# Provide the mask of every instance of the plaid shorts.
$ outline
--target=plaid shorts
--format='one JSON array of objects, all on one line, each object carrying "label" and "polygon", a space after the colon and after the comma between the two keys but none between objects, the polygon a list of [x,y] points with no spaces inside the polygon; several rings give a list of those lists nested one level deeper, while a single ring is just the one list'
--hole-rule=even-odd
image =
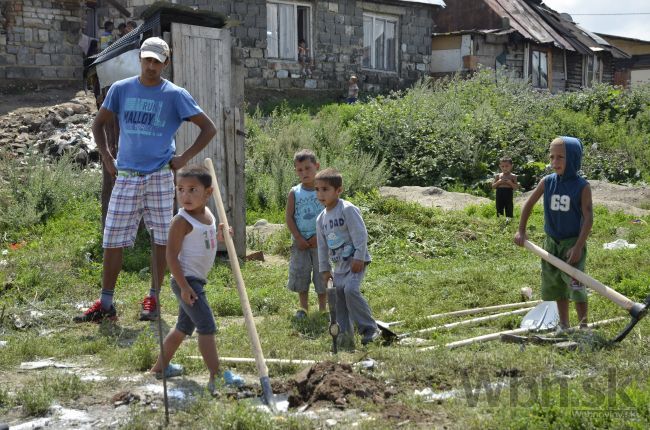
[{"label": "plaid shorts", "polygon": [[174,189],[173,174],[171,170],[165,169],[150,174],[122,176],[118,174],[110,199],[104,228],[103,243],[103,248],[115,248],[130,247],[134,245],[140,220],[144,217],[146,228],[154,230],[154,242],[159,245],[166,245],[170,222],[173,216]]}]

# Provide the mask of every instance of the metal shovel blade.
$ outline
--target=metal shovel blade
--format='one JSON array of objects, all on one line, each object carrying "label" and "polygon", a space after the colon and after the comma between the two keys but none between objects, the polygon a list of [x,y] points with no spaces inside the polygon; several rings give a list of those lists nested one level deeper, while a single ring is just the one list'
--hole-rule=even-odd
[{"label": "metal shovel blade", "polygon": [[555,301],[544,301],[536,306],[527,313],[522,320],[520,327],[531,330],[547,330],[557,328],[559,321],[559,315],[557,305]]},{"label": "metal shovel blade", "polygon": [[376,323],[378,327],[381,332],[382,337],[386,343],[390,343],[397,339],[398,335],[390,329],[390,323],[378,320],[375,320]]}]

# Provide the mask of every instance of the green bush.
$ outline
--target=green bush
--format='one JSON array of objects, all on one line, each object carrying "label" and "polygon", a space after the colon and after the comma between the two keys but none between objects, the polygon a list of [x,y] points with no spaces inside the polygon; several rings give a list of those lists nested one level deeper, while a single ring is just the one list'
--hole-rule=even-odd
[{"label": "green bush", "polygon": [[28,157],[19,161],[11,159],[0,159],[0,217],[0,228],[5,234],[0,241],[12,241],[20,230],[44,222],[59,212],[74,199],[98,198],[100,189],[99,184],[100,175],[90,171],[80,171],[70,160],[63,158],[51,164]]},{"label": "green bush", "polygon": [[585,148],[583,171],[588,178],[625,182],[650,177],[650,152],[648,145],[650,86],[627,92],[604,84],[581,92],[554,95],[534,90],[526,84],[486,69],[467,80],[456,77],[435,81],[426,80],[405,92],[376,98],[360,106],[357,115],[350,124],[354,145],[363,151],[377,156],[390,170],[390,183],[394,185],[434,185],[446,188],[459,186],[469,190],[483,190],[485,183],[498,169],[498,159],[505,154],[513,158],[516,173],[523,175],[524,189],[531,189],[543,174],[547,158],[547,147],[554,137],[565,135],[576,136],[582,140]]}]

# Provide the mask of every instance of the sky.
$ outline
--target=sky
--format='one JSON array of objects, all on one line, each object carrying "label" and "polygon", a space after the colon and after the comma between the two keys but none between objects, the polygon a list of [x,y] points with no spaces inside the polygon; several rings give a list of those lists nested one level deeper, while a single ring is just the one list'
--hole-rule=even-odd
[{"label": "sky", "polygon": [[[557,11],[571,14],[575,22],[590,31],[639,39],[650,41],[650,0],[620,0],[616,1],[608,0],[544,0],[544,4]],[[637,15],[601,16],[577,15],[580,14],[598,14],[633,13]],[[640,13],[645,13],[645,15],[638,15]]]}]

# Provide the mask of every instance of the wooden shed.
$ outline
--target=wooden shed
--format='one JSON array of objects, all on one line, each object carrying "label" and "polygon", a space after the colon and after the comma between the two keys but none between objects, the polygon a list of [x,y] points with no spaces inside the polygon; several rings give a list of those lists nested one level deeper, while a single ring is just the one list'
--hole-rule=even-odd
[{"label": "wooden shed", "polygon": [[[215,12],[195,11],[188,7],[165,3],[153,5],[142,14],[144,23],[89,61],[85,68],[86,75],[94,84],[98,107],[113,82],[139,73],[139,45],[148,37],[157,36],[166,40],[172,51],[171,66],[167,68],[164,77],[189,91],[204,111],[214,122],[218,130],[216,136],[203,151],[190,161],[191,164],[201,164],[206,157],[210,157],[213,161],[229,223],[233,227],[235,247],[239,256],[244,256],[246,247],[245,228],[244,133],[244,114],[242,110],[244,93],[244,75],[239,64],[231,58],[231,34],[225,27],[225,17]],[[193,143],[200,130],[192,125],[184,123],[176,134],[176,147],[178,152],[182,152]],[[113,184],[105,173],[102,190],[103,217],[105,215]],[[106,127],[107,141],[112,151],[116,151],[118,144],[117,127]],[[218,214],[212,202],[210,206],[213,213]]]}]

